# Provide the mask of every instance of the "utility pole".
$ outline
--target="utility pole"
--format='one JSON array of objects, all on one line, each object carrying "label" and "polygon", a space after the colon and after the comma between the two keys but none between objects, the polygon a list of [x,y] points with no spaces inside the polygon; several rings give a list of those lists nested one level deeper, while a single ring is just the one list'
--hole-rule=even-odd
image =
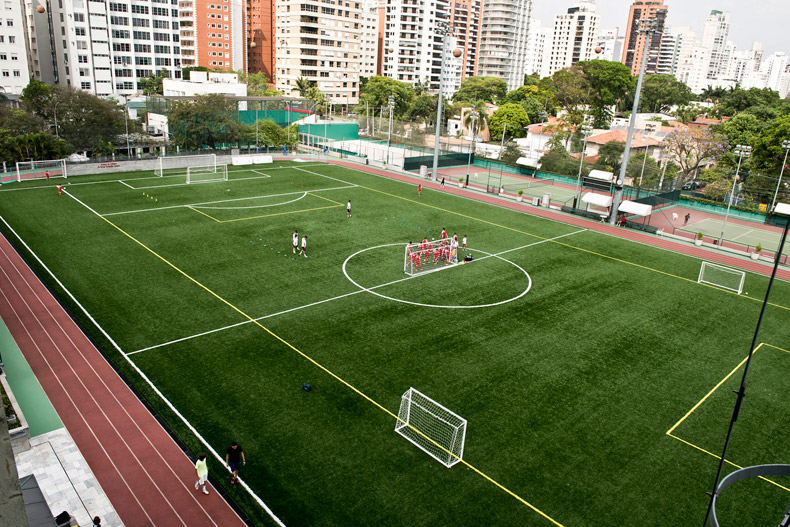
[{"label": "utility pole", "polygon": [[444,84],[444,79],[445,57],[447,53],[447,35],[449,31],[449,26],[448,22],[444,20],[436,21],[436,26],[435,30],[436,34],[441,36],[442,42],[441,51],[439,88],[435,134],[434,154],[432,172],[432,180],[436,182],[438,174],[438,163],[440,142],[442,115],[442,108]]}]

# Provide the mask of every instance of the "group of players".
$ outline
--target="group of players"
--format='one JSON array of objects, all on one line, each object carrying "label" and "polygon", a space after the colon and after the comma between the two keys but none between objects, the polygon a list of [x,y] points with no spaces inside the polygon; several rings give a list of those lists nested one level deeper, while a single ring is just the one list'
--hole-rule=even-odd
[{"label": "group of players", "polygon": [[[432,264],[437,265],[442,262],[446,265],[458,263],[458,257],[459,243],[457,234],[453,234],[452,238],[447,238],[447,232],[443,227],[440,240],[431,239],[430,241],[425,237],[422,242],[416,245],[410,241],[407,247],[407,254],[413,270],[423,270],[423,263],[427,266]],[[465,252],[467,249],[467,236],[464,235],[460,246]]]}]

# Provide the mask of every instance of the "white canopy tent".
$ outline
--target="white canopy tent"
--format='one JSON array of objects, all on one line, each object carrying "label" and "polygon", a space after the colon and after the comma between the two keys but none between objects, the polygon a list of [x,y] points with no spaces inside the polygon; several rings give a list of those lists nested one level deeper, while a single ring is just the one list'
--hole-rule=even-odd
[{"label": "white canopy tent", "polygon": [[592,170],[587,177],[590,178],[610,182],[614,181],[614,175],[612,172],[608,172],[600,170]]},{"label": "white canopy tent", "polygon": [[641,216],[648,216],[652,214],[652,206],[631,201],[626,200],[621,203],[618,209],[618,213],[619,212]]},{"label": "white canopy tent", "polygon": [[605,208],[609,208],[612,204],[612,196],[600,194],[589,192],[582,195],[582,201],[590,205]]}]

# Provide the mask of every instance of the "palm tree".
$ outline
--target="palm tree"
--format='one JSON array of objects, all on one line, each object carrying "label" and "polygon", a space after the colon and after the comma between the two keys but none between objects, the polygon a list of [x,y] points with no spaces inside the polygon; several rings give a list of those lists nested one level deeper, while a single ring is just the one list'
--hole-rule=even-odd
[{"label": "palm tree", "polygon": [[301,97],[306,97],[311,87],[313,87],[313,83],[310,80],[300,77],[296,79],[296,86],[291,91],[298,91]]},{"label": "palm tree", "polygon": [[[489,120],[489,116],[486,111],[486,102],[483,100],[476,100],[473,104],[471,111],[467,113],[464,119],[464,126],[468,128],[474,125],[474,129],[472,131],[472,136],[479,136],[479,131],[487,127]],[[472,116],[476,112],[477,116],[473,123]]]}]

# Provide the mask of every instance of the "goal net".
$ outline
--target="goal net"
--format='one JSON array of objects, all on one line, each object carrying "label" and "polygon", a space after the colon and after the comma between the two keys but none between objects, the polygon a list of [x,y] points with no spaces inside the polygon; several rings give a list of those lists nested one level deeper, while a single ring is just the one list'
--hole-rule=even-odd
[{"label": "goal net", "polygon": [[224,165],[191,166],[187,168],[187,184],[196,183],[218,181],[228,181],[228,176],[227,165],[223,164]]},{"label": "goal net", "polygon": [[745,272],[741,270],[731,268],[703,260],[697,283],[703,283],[711,285],[735,292],[738,294],[742,294],[745,277]]},{"label": "goal net", "polygon": [[404,273],[411,275],[417,275],[458,261],[458,242],[454,242],[451,238],[440,240],[425,240],[415,243],[411,242],[406,244],[404,255],[404,265],[403,269]]},{"label": "goal net", "polygon": [[402,397],[398,418],[395,427],[395,431],[448,468],[462,460],[467,425],[467,421],[413,388],[410,388]]},{"label": "goal net", "polygon": [[200,154],[194,155],[163,157],[159,157],[157,163],[154,174],[161,177],[167,175],[182,175],[187,172],[187,169],[192,166],[217,166],[217,161],[216,154]]},{"label": "goal net", "polygon": [[34,161],[16,162],[16,181],[36,179],[44,179],[48,177],[67,177],[66,159],[60,159],[58,160],[48,160]]}]

